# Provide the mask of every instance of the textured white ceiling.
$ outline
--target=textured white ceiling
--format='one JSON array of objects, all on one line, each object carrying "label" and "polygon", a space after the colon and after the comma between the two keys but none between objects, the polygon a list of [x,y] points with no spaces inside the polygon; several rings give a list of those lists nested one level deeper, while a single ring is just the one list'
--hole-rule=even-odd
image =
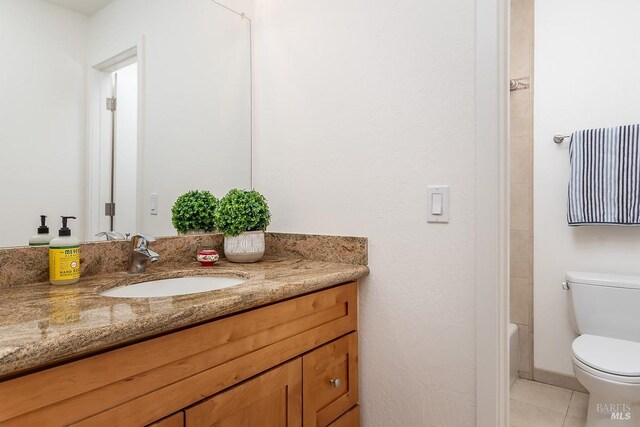
[{"label": "textured white ceiling", "polygon": [[49,3],[54,4],[67,9],[72,10],[87,16],[91,16],[92,15],[114,0],[43,0]]}]

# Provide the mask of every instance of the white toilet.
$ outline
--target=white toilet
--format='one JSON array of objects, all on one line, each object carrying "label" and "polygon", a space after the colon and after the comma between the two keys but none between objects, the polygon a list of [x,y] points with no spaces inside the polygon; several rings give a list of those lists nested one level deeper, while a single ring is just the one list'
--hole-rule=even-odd
[{"label": "white toilet", "polygon": [[574,373],[579,381],[590,392],[588,415],[586,427],[615,426],[629,426],[640,427],[640,277],[576,272],[569,272],[566,277],[578,332],[580,336],[574,340],[572,345]]}]

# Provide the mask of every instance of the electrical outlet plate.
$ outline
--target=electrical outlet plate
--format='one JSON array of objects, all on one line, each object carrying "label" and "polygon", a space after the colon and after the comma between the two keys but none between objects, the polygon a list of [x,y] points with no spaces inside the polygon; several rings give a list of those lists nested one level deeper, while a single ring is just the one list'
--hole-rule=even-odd
[{"label": "electrical outlet plate", "polygon": [[152,193],[150,197],[150,215],[158,216],[158,193]]},{"label": "electrical outlet plate", "polygon": [[427,189],[427,221],[430,223],[449,223],[449,185],[443,185],[441,186],[429,186]]}]

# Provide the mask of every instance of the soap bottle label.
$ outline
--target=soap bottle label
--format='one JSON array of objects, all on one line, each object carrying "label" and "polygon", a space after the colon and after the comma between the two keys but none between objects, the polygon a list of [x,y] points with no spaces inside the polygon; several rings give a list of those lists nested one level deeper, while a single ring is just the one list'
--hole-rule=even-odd
[{"label": "soap bottle label", "polygon": [[74,247],[66,247],[60,248],[54,247],[50,247],[49,253],[50,261],[50,280],[63,280],[78,279],[80,276],[80,249],[78,245]]}]

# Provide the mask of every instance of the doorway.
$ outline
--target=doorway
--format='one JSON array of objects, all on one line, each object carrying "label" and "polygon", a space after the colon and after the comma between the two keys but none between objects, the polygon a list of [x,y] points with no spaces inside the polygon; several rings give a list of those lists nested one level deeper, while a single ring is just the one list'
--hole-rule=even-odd
[{"label": "doorway", "polygon": [[[566,25],[576,12],[587,7],[579,2],[548,0],[510,0],[510,131],[509,140],[510,162],[510,221],[509,334],[511,365],[510,413],[511,425],[534,425],[585,426],[589,396],[584,388],[573,375],[571,360],[571,341],[564,338],[566,325],[570,323],[570,311],[564,306],[565,296],[559,284],[564,278],[564,270],[572,264],[562,261],[563,253],[575,252],[574,240],[565,250],[559,250],[563,235],[570,233],[566,218],[566,204],[568,161],[567,145],[559,146],[541,125],[547,122],[557,123],[557,129],[564,129],[571,114],[566,112],[577,109],[567,107],[574,98],[574,91],[570,90],[563,96],[559,94],[567,82],[574,79],[573,70],[578,68],[570,59],[565,62],[571,66],[558,66],[559,62],[591,45],[576,35],[585,28],[581,25]],[[558,269],[558,276],[545,277],[546,271]],[[602,12],[610,9],[601,4]],[[541,152],[550,154],[545,157],[540,157]],[[594,112],[591,106],[585,111]]]},{"label": "doorway", "polygon": [[109,221],[110,231],[117,231],[132,234],[136,228],[137,172],[137,62],[124,67],[113,73],[113,104],[111,113],[113,126],[112,137],[112,157],[110,201],[104,203],[111,203],[112,208],[108,213],[105,209],[105,216]]},{"label": "doorway", "polygon": [[91,105],[90,166],[90,199],[88,216],[90,220],[88,238],[96,240],[96,234],[104,232],[114,232],[113,236],[123,237],[136,232],[138,209],[137,204],[138,182],[140,95],[140,77],[137,49],[133,48],[93,67],[91,74],[93,88],[90,101]]}]

